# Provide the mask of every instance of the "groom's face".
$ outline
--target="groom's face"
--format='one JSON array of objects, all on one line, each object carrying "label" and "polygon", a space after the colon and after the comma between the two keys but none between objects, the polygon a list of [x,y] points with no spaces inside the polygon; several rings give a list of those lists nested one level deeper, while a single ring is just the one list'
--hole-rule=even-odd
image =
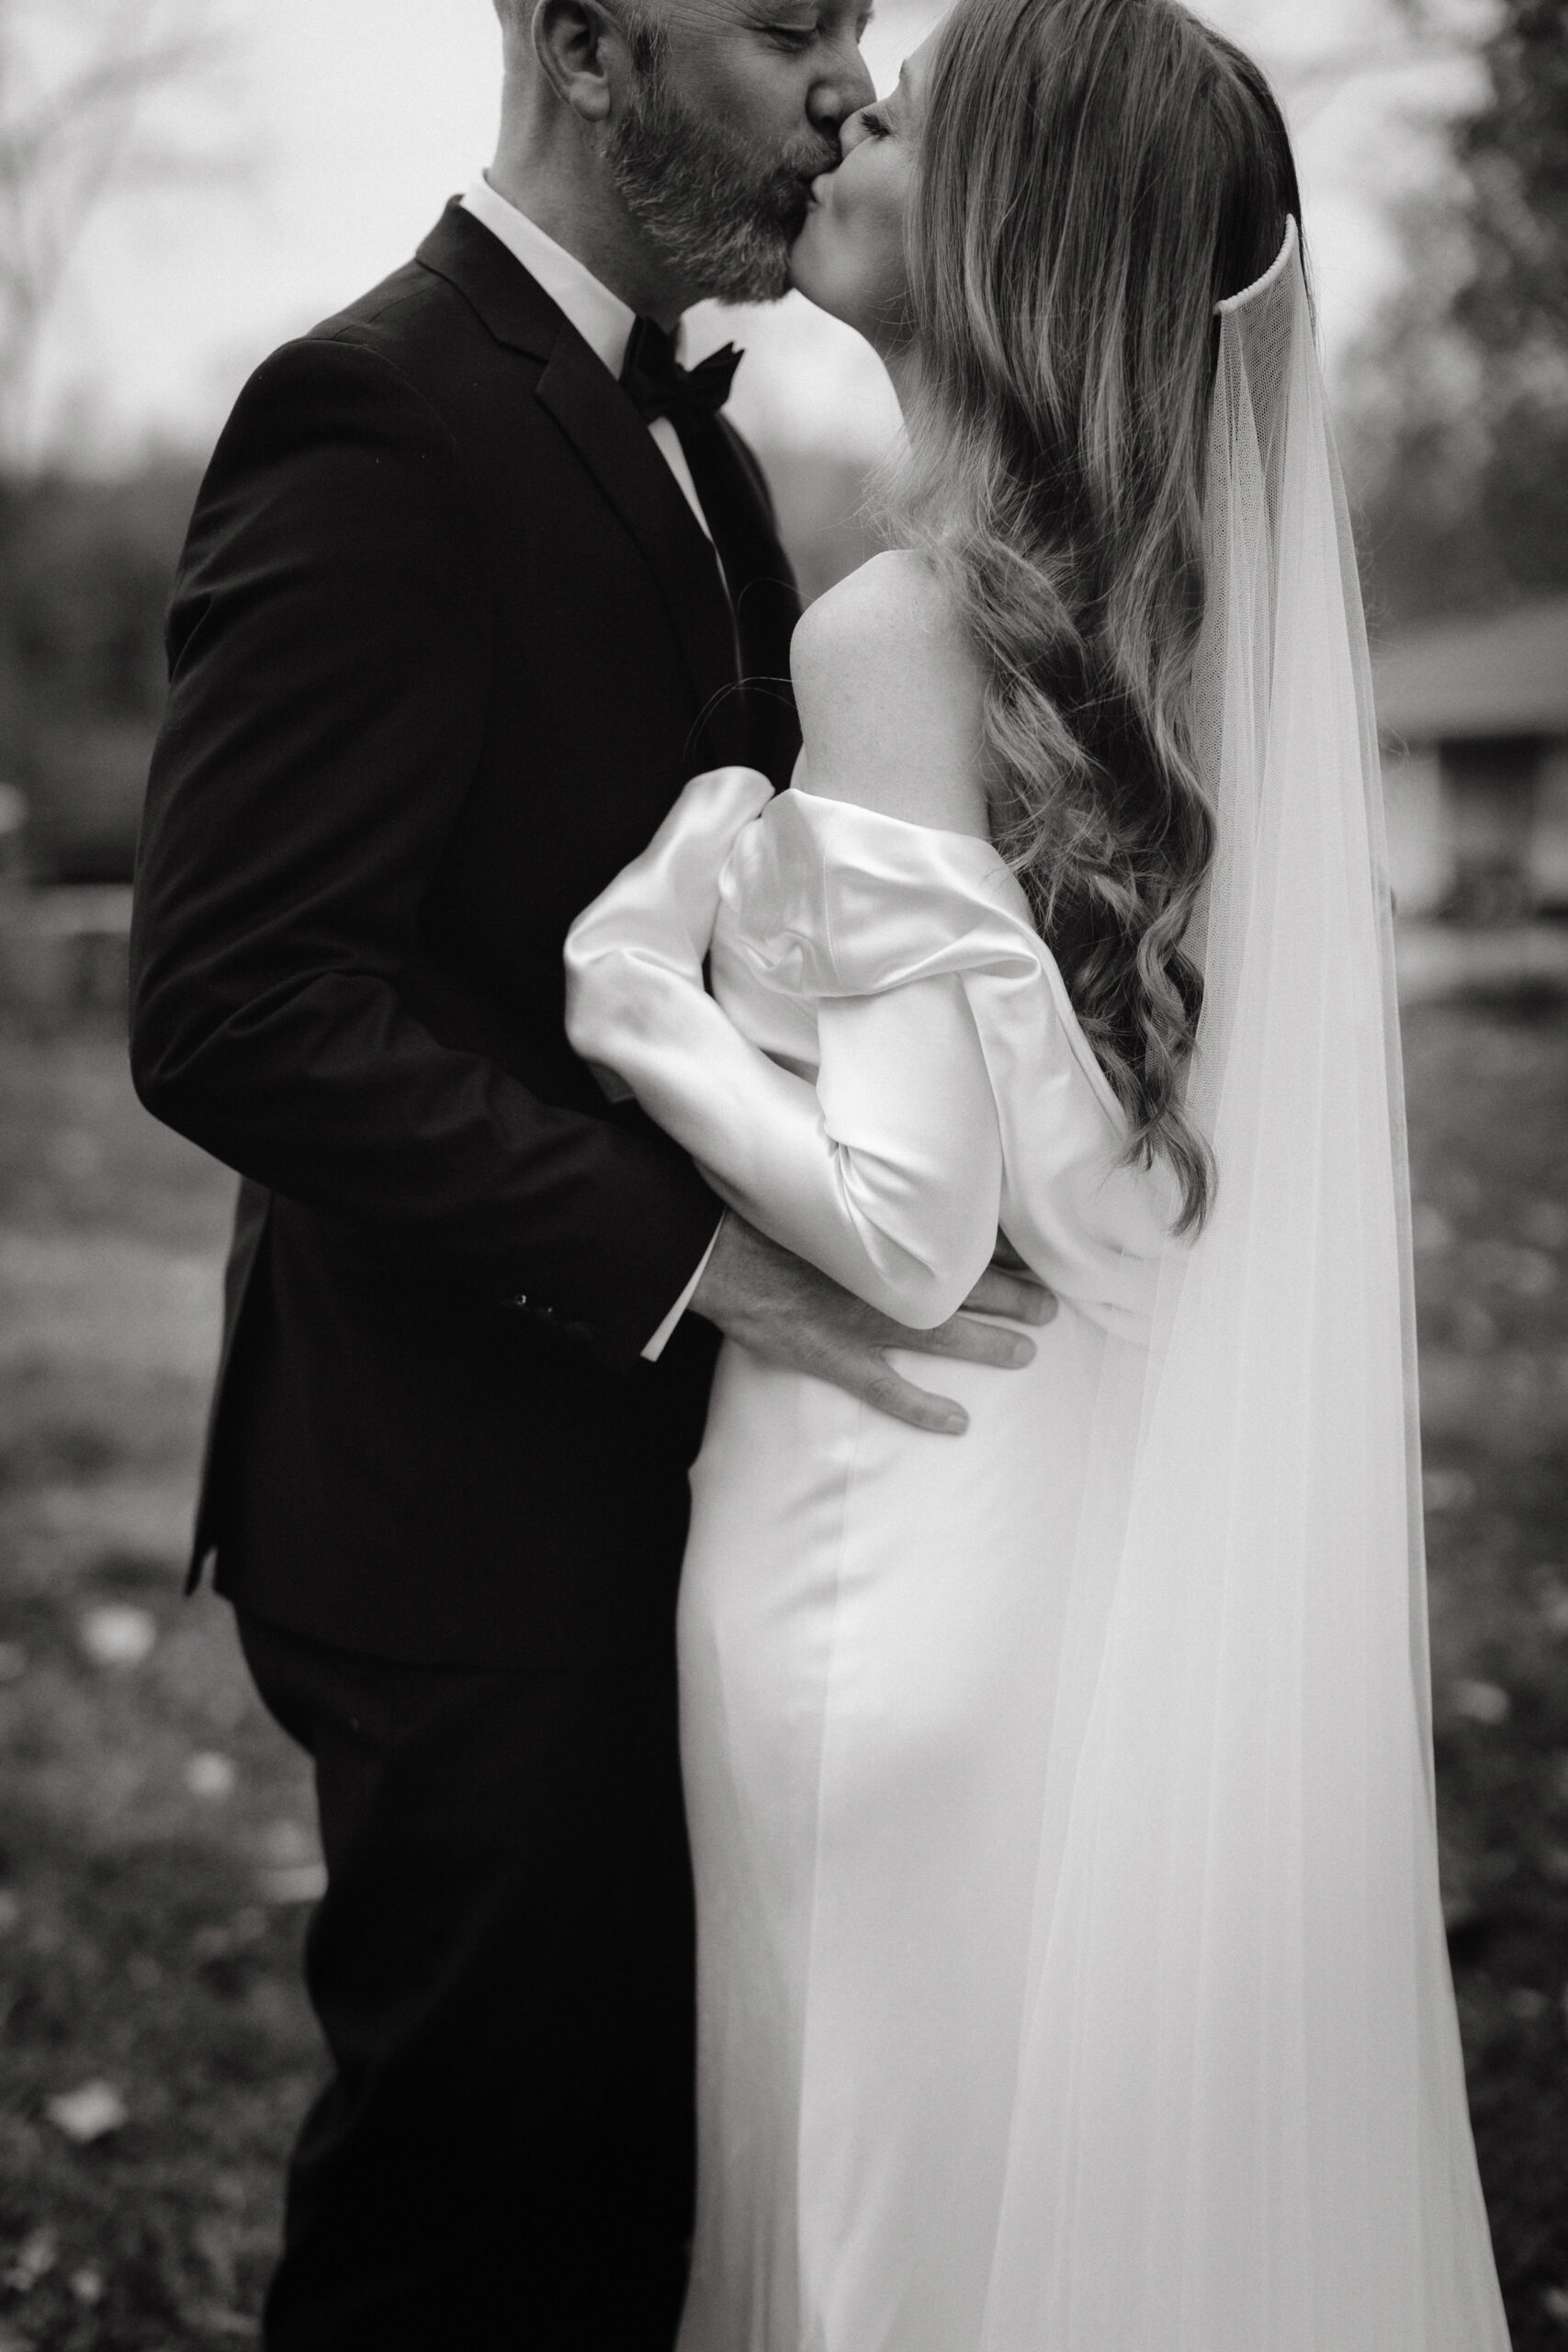
[{"label": "groom's face", "polygon": [[650,243],[694,293],[734,300],[776,300],[787,288],[790,247],[805,220],[813,179],[840,161],[840,126],[873,95],[858,45],[871,12],[867,0],[654,0],[614,8],[632,51],[633,79],[609,142],[608,158],[623,202]]}]

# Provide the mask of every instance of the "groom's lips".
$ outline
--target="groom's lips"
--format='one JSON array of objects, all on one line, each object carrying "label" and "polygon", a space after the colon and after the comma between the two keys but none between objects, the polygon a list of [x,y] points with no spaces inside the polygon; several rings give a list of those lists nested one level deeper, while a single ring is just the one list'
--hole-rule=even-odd
[{"label": "groom's lips", "polygon": [[802,174],[796,182],[797,200],[796,215],[793,227],[792,235],[797,235],[817,202],[816,190],[822,178],[829,175],[825,173],[813,175]]},{"label": "groom's lips", "polygon": [[814,164],[796,167],[778,184],[781,195],[784,187],[793,186],[787,214],[781,213],[790,243],[798,237],[818,200],[816,192],[821,183],[837,166],[840,158],[832,157]]}]

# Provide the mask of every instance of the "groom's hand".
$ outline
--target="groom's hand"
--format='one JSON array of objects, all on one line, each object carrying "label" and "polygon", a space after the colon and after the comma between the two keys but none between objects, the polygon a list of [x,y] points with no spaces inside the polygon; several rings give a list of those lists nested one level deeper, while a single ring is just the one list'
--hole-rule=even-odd
[{"label": "groom's hand", "polygon": [[1003,1245],[960,1313],[934,1329],[915,1331],[881,1314],[730,1213],[727,1215],[690,1307],[766,1362],[826,1380],[898,1419],[926,1430],[960,1435],[969,1424],[965,1409],[902,1378],[887,1361],[887,1350],[897,1348],[1017,1370],[1033,1360],[1035,1346],[1023,1333],[975,1317],[998,1317],[1039,1327],[1055,1317],[1058,1302]]}]

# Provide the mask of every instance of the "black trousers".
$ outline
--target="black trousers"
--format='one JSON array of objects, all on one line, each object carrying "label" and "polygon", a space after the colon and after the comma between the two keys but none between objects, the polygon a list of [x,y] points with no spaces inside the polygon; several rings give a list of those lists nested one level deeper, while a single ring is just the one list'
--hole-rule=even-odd
[{"label": "black trousers", "polygon": [[266,2301],[266,2352],[669,2352],[678,2321],[690,2233],[694,2151],[693,1903],[679,1781],[672,1651],[633,1670],[529,1675],[394,1665],[319,1645],[241,1613],[242,1645],[265,1703],[314,1759],[329,1886],[307,1938],[307,1984],[335,2070],[302,2128],[289,2176],[284,2251]]}]

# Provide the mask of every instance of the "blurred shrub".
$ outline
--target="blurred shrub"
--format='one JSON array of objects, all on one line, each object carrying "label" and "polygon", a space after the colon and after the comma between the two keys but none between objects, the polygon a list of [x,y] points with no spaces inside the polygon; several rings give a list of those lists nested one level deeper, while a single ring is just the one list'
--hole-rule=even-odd
[{"label": "blurred shrub", "polygon": [[0,778],[19,786],[29,802],[28,853],[33,870],[44,878],[77,882],[129,879],[146,768],[164,695],[163,625],[172,575],[194,496],[198,469],[186,458],[159,458],[120,481],[92,481],[57,474],[0,483]]},{"label": "blurred shrub", "polygon": [[[1477,107],[1450,126],[1454,181],[1449,203],[1412,205],[1403,224],[1408,267],[1404,289],[1356,356],[1348,371],[1349,449],[1374,608],[1395,622],[1442,611],[1473,610],[1568,589],[1568,10],[1562,0],[1498,0],[1494,28],[1480,49],[1488,87]],[[1440,13],[1444,0],[1409,0],[1415,17]]]}]

